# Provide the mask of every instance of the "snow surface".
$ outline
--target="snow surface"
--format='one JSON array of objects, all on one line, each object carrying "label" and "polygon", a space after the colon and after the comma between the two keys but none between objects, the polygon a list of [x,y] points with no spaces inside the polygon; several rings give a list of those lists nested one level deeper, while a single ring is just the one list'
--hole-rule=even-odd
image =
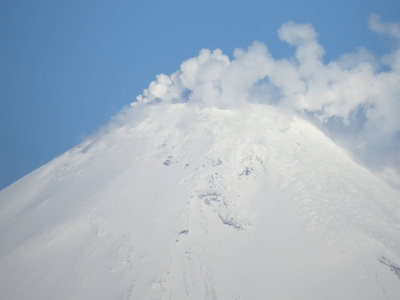
[{"label": "snow surface", "polygon": [[129,121],[116,122],[94,137],[28,175],[0,192],[0,290],[2,299],[400,299],[400,216],[399,193],[369,171],[353,162],[347,153],[336,145],[313,125],[297,117],[291,117],[268,105],[247,104],[235,109],[219,109],[190,103],[149,105],[143,103],[131,109]]}]

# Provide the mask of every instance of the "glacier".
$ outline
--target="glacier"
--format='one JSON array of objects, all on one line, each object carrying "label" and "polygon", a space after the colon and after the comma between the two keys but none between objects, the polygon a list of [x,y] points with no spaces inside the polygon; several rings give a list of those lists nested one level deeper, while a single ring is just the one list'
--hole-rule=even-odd
[{"label": "glacier", "polygon": [[189,103],[141,103],[130,109],[129,122],[115,122],[96,135],[13,184],[0,192],[0,282],[1,298],[9,299],[398,299],[400,292],[400,193],[364,167],[354,162],[350,154],[335,143],[310,122],[270,105],[251,103],[228,109]]}]

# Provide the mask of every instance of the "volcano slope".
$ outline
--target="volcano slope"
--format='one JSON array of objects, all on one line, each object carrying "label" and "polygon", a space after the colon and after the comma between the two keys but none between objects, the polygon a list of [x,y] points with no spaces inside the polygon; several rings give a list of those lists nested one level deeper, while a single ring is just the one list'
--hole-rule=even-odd
[{"label": "volcano slope", "polygon": [[229,110],[190,103],[141,103],[100,133],[6,188],[0,194],[0,288],[3,299],[396,299],[400,294],[400,231],[399,193],[362,166],[355,163],[349,155],[309,122],[267,105],[247,104]]}]

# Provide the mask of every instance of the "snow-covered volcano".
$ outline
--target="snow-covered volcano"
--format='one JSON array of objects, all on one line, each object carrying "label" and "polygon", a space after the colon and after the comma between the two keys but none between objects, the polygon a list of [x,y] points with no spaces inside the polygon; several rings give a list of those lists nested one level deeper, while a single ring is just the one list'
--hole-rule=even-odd
[{"label": "snow-covered volcano", "polygon": [[298,118],[287,116],[271,106],[250,104],[237,109],[220,109],[180,103],[143,106],[139,117],[129,124],[116,125],[97,137],[75,148],[30,174],[1,192],[0,290],[4,299],[382,299],[397,299],[400,293],[400,231],[399,194],[364,168],[354,163],[345,152],[311,124]]},{"label": "snow-covered volcano", "polygon": [[[295,57],[275,60],[264,45],[256,43],[246,50],[235,50],[233,61],[220,51],[203,50],[198,57],[187,60],[172,76],[160,75],[129,108],[122,111],[112,123],[91,138],[0,192],[0,298],[7,299],[400,299],[400,194],[367,169],[354,162],[353,157],[301,116],[309,114],[323,123],[340,122],[356,140],[348,143],[350,150],[365,150],[395,149],[400,125],[398,115],[400,88],[400,49],[385,58],[390,64],[380,69],[365,48],[324,65],[322,58],[324,51],[316,40],[317,35],[310,24],[301,25],[288,22],[279,29],[279,38],[297,47]],[[371,22],[373,30],[393,32],[391,25],[382,24],[374,17]],[[386,151],[386,158],[399,162],[397,151]]]}]

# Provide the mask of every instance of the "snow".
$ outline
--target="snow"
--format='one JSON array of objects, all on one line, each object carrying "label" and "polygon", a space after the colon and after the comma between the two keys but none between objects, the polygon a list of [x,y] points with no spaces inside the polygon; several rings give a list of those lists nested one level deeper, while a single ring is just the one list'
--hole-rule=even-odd
[{"label": "snow", "polygon": [[399,192],[363,167],[355,163],[351,157],[309,122],[267,105],[247,104],[231,109],[223,109],[190,103],[168,104],[160,103],[142,104],[130,108],[123,122],[117,121],[92,138],[42,167],[0,192],[0,289],[4,299],[382,299],[398,299],[400,292],[400,215]]}]

